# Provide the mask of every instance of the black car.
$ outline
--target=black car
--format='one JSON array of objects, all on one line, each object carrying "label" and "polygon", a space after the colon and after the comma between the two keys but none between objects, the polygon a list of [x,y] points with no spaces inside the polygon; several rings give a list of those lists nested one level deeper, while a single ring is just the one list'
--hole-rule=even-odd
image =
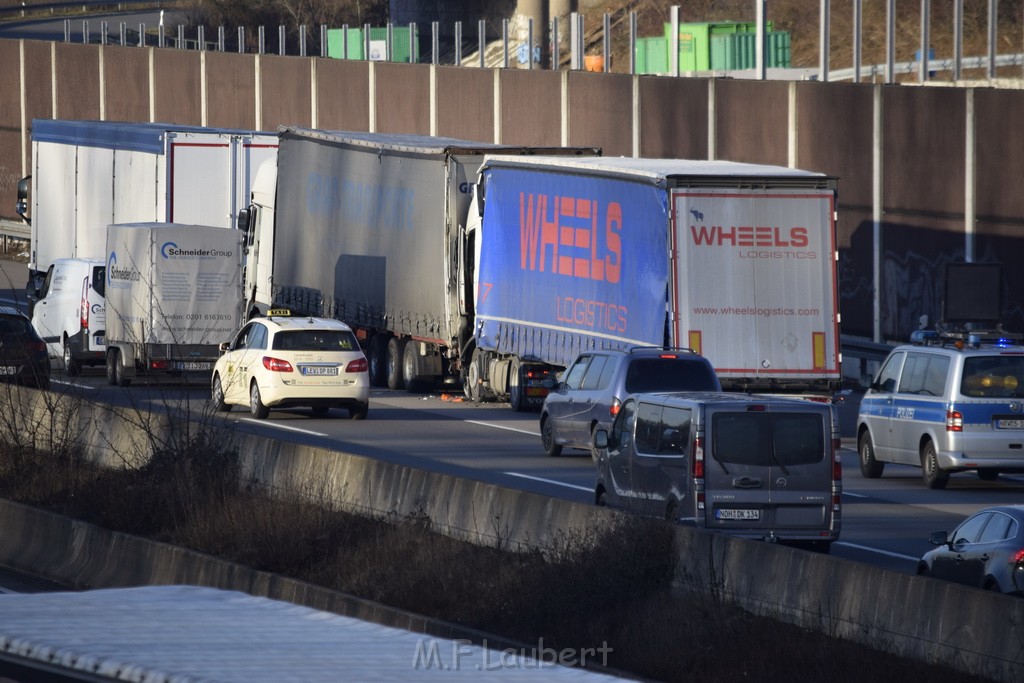
[{"label": "black car", "polygon": [[674,349],[654,347],[635,347],[627,350],[603,350],[583,353],[578,356],[551,388],[541,410],[540,429],[543,447],[549,456],[559,456],[565,447],[589,450],[596,463],[596,454],[593,449],[593,433],[600,427],[608,430],[623,401],[629,394],[674,391],[721,391],[720,383],[710,361],[689,349]]},{"label": "black car", "polygon": [[50,365],[46,345],[34,330],[28,317],[12,307],[2,306],[0,310],[0,381],[12,382],[35,388],[48,389],[50,381]]},{"label": "black car", "polygon": [[1024,595],[1024,505],[1005,505],[985,508],[965,520],[951,534],[944,531],[934,532],[929,540],[939,547],[926,553],[919,563],[918,574],[939,578],[980,588],[1011,594]]}]

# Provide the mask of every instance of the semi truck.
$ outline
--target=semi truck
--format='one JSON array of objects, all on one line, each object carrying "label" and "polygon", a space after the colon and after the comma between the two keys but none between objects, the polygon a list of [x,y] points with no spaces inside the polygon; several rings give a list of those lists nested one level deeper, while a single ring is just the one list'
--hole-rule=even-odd
[{"label": "semi truck", "polygon": [[277,307],[340,319],[353,327],[367,352],[372,385],[413,390],[462,381],[460,363],[471,343],[473,294],[464,231],[478,168],[486,154],[597,155],[600,149],[516,147],[416,135],[318,131],[295,127],[280,128],[278,158],[265,162],[254,181],[251,207],[239,225],[246,232],[245,283],[246,312],[249,317]]},{"label": "semi truck", "polygon": [[202,373],[200,382],[207,386],[212,368],[220,354],[219,345],[231,339],[241,325],[241,239],[236,231],[210,226],[152,222],[110,225],[106,230],[105,306],[107,379],[110,384],[126,386],[136,377],[141,375],[187,377],[189,373]]},{"label": "semi truck", "polygon": [[261,162],[277,155],[277,134],[234,129],[202,128],[163,123],[136,123],[34,119],[32,129],[32,173],[18,184],[18,212],[31,226],[28,297],[31,306],[47,269],[59,258],[103,258],[108,224],[156,221],[206,225],[227,228],[236,228],[238,211],[248,205],[252,181]]},{"label": "semi truck", "polygon": [[833,177],[790,168],[730,162],[619,158],[564,158],[489,156],[482,165],[465,237],[466,271],[472,273],[472,330],[462,351],[466,393],[472,399],[509,399],[516,410],[538,405],[546,395],[551,373],[563,369],[580,351],[641,345],[686,347],[706,356],[713,363],[724,390],[792,393],[824,397],[837,390],[841,379],[835,228],[837,180]]}]

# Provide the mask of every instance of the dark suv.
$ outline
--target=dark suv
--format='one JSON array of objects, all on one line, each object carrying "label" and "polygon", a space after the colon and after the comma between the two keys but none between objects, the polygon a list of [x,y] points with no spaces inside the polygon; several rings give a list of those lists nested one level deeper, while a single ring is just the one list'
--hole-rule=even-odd
[{"label": "dark suv", "polygon": [[654,347],[636,347],[628,350],[599,350],[580,354],[565,371],[546,397],[540,415],[540,429],[543,446],[549,456],[559,456],[564,447],[588,450],[596,461],[593,445],[593,434],[599,427],[608,429],[628,394],[673,391],[721,391],[720,383],[710,362],[690,349],[670,349]]}]

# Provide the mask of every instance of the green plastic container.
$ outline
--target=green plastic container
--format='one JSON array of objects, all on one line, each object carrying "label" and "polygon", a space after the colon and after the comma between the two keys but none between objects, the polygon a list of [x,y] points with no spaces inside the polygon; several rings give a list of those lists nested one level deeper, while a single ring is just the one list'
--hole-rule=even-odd
[{"label": "green plastic container", "polygon": [[636,73],[641,74],[663,74],[669,72],[668,55],[668,43],[666,38],[656,36],[654,37],[638,38],[636,44]]},{"label": "green plastic container", "polygon": [[[364,28],[348,28],[347,54],[345,51],[345,29],[331,29],[327,31],[328,57],[335,58],[359,60],[367,59],[364,53]],[[390,61],[406,63],[418,61],[419,49],[419,36],[415,36],[413,48],[414,59],[410,60],[409,39],[409,26],[399,27],[392,27],[392,56]],[[387,27],[370,27],[370,59],[377,61],[385,61],[386,55]]]},{"label": "green plastic container", "polygon": [[[712,35],[711,40],[711,70],[736,70],[756,68],[756,50],[757,38],[756,33],[734,33],[734,34]],[[785,68],[790,66],[790,36],[788,32],[770,32],[765,35],[765,59],[767,67],[780,67]]]},{"label": "green plastic container", "polygon": [[[704,22],[700,23],[679,23],[679,71],[706,71],[712,69],[711,46],[712,38],[716,36],[739,34],[756,34],[757,22]],[[670,46],[672,34],[671,23],[664,23],[664,35]],[[766,22],[766,31],[771,32],[773,28],[773,22]]]}]

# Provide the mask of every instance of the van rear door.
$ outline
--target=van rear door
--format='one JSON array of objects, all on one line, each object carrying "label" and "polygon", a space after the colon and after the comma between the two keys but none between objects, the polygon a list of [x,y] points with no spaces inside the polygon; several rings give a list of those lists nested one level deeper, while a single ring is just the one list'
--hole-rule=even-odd
[{"label": "van rear door", "polygon": [[749,536],[765,536],[775,532],[782,537],[797,535],[814,536],[817,530],[830,528],[832,476],[830,406],[812,403],[766,401],[709,406],[706,425],[708,441],[705,469],[706,505],[705,519],[707,528]]}]

